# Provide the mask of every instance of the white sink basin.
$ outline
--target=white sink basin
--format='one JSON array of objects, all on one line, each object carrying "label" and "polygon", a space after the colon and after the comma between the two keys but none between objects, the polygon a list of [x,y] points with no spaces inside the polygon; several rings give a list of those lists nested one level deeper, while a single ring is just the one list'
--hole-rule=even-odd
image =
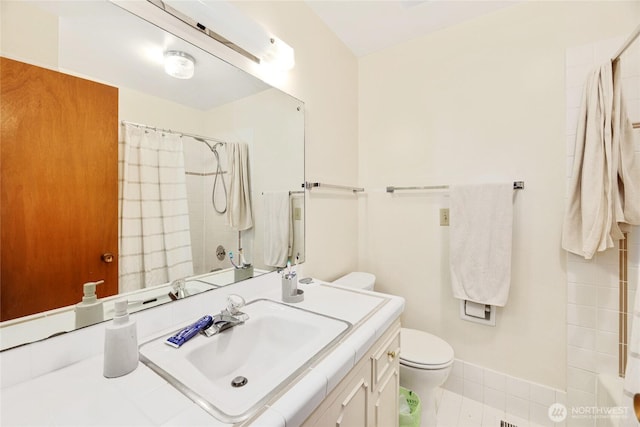
[{"label": "white sink basin", "polygon": [[[140,347],[141,360],[152,369],[213,415],[225,422],[239,422],[248,418],[276,392],[315,361],[321,354],[351,328],[351,323],[270,300],[262,299],[247,304],[242,310],[250,316],[246,322],[211,337],[198,335],[177,349],[164,344],[167,335],[144,344]],[[235,387],[230,383],[238,377],[243,377],[248,380],[244,386]]]}]

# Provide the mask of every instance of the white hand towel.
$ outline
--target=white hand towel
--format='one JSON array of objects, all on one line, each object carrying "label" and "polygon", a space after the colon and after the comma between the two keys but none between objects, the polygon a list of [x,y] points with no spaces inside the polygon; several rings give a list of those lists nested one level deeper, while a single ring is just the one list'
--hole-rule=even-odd
[{"label": "white hand towel", "polygon": [[291,224],[290,197],[288,192],[273,192],[264,194],[264,262],[267,266],[278,267],[285,267],[290,254],[291,244]]},{"label": "white hand towel", "polygon": [[507,183],[460,186],[452,186],[450,193],[450,268],[453,294],[455,298],[497,306],[503,306],[507,303],[510,283],[513,211],[513,182]]},{"label": "white hand towel", "polygon": [[240,231],[249,229],[253,227],[253,219],[251,199],[250,176],[248,145],[245,143],[227,143],[226,147],[228,160],[229,178],[228,207],[227,212],[227,223],[233,230]]}]

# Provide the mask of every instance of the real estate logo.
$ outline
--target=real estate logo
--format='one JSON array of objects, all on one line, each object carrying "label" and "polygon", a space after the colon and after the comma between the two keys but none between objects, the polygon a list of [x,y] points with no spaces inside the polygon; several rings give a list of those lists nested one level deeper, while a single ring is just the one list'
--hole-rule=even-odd
[{"label": "real estate logo", "polygon": [[561,403],[555,403],[549,406],[548,412],[548,416],[550,420],[556,423],[561,422],[565,420],[568,412],[566,406]]}]

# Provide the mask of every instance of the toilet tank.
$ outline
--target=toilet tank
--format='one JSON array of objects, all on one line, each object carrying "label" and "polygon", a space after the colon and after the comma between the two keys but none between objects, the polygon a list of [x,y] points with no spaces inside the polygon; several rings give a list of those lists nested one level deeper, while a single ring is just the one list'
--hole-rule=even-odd
[{"label": "toilet tank", "polygon": [[364,290],[373,290],[376,278],[374,274],[369,273],[365,272],[351,272],[346,275],[341,277],[331,283],[347,287]]}]

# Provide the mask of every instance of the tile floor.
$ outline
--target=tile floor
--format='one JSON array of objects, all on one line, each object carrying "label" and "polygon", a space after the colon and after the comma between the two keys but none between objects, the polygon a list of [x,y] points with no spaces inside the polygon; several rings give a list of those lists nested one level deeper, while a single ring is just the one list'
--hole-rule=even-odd
[{"label": "tile floor", "polygon": [[439,389],[437,399],[438,399],[437,412],[437,427],[500,427],[501,419],[518,427],[543,427],[524,419],[514,416],[500,410],[444,389]]}]

